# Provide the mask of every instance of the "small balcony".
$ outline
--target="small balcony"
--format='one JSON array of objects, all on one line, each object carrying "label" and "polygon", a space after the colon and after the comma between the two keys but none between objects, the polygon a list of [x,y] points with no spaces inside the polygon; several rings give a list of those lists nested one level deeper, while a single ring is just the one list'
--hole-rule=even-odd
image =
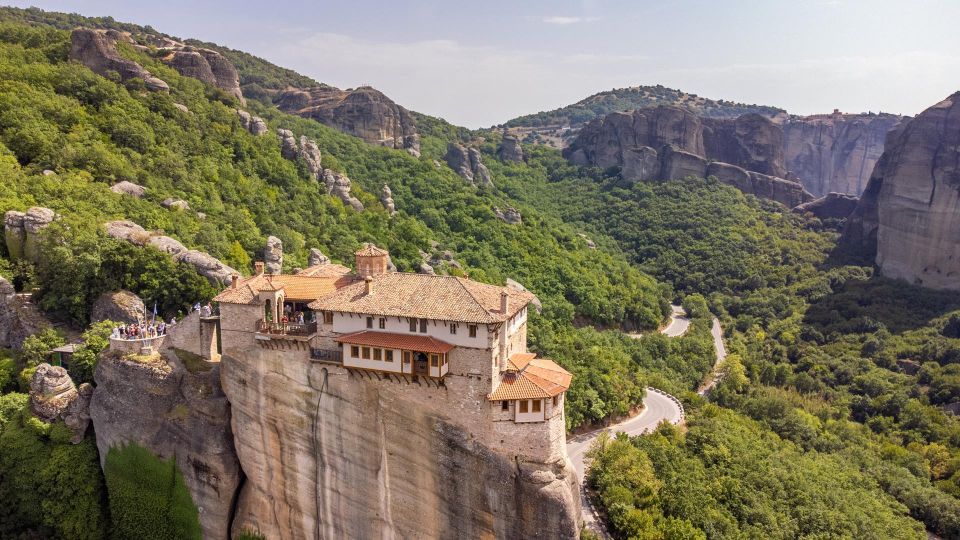
[{"label": "small balcony", "polygon": [[281,322],[275,322],[259,320],[256,326],[256,333],[268,336],[281,338],[285,337],[298,338],[308,338],[317,333],[317,322],[309,322],[301,324],[297,323]]}]

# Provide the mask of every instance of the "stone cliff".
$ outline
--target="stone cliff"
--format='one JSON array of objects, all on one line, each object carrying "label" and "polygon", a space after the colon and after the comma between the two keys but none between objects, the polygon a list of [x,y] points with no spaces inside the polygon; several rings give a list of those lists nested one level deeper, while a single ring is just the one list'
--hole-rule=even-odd
[{"label": "stone cliff", "polygon": [[621,176],[628,181],[714,176],[723,183],[734,186],[746,193],[774,200],[791,208],[812,199],[799,183],[785,178],[782,131],[771,120],[756,114],[747,114],[734,119],[702,118],[685,109],[672,106],[658,106],[625,113],[615,112],[592,121],[583,128],[573,143],[562,152],[574,164],[605,168],[620,167]]},{"label": "stone cliff", "polygon": [[117,39],[124,35],[119,32],[82,28],[78,28],[71,33],[71,47],[69,53],[69,58],[86,66],[99,75],[107,77],[115,73],[123,82],[136,77],[143,80],[147,89],[155,91],[169,91],[167,83],[156,77],[136,62],[122,57],[118,52],[116,46]]},{"label": "stone cliff", "polygon": [[307,118],[311,118],[331,127],[360,138],[371,143],[398,149],[404,149],[416,156],[420,156],[420,142],[413,116],[405,109],[374,88],[365,86],[350,90],[341,90],[332,86],[323,85],[304,89],[290,88],[277,94],[273,100],[280,110]]},{"label": "stone cliff", "polygon": [[859,195],[863,192],[872,171],[883,150],[885,135],[903,118],[897,115],[883,114],[835,114],[791,118],[783,124],[784,154],[787,169],[801,181],[806,189],[816,196],[824,196],[831,192]]},{"label": "stone cliff", "polygon": [[221,373],[224,389],[231,403],[237,451],[247,477],[241,491],[232,531],[257,530],[270,539],[339,538],[571,538],[577,536],[579,509],[578,487],[572,467],[565,458],[544,463],[498,452],[481,442],[490,434],[475,432],[484,422],[472,417],[477,405],[451,406],[446,397],[459,395],[458,388],[421,386],[352,373],[338,366],[308,361],[305,351],[256,348],[242,352],[242,361],[225,349]]},{"label": "stone cliff", "polygon": [[884,151],[877,163],[866,189],[844,232],[843,242],[848,248],[875,256],[876,264],[883,275],[904,280],[931,288],[960,289],[960,91],[897,127],[888,134]]}]

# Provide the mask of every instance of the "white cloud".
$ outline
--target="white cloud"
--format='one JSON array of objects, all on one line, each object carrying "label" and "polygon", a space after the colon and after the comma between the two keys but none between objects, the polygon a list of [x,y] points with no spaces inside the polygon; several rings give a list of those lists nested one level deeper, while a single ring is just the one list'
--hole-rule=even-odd
[{"label": "white cloud", "polygon": [[550,16],[542,18],[542,22],[550,24],[561,25],[568,25],[587,22],[593,22],[599,19],[598,17],[565,16]]}]

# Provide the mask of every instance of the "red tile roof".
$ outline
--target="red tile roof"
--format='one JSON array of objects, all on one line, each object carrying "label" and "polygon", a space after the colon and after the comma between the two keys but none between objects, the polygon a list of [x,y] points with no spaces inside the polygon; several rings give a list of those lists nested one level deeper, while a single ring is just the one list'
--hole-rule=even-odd
[{"label": "red tile roof", "polygon": [[554,362],[547,359],[537,359],[533,353],[518,353],[510,356],[509,363],[512,369],[501,375],[501,382],[497,389],[487,397],[492,401],[548,398],[561,394],[567,390],[572,379],[572,375]]},{"label": "red tile roof", "polygon": [[352,271],[347,267],[339,264],[331,263],[324,263],[305,268],[296,273],[296,275],[322,277],[343,276],[351,273]]},{"label": "red tile roof", "polygon": [[239,280],[236,288],[228,286],[212,300],[223,303],[247,304],[253,301],[261,291],[270,291],[283,290],[286,300],[309,302],[328,295],[354,281],[352,275],[335,270],[319,275],[260,274]]},{"label": "red tile roof", "polygon": [[358,332],[344,335],[334,338],[336,342],[351,344],[425,352],[434,353],[446,353],[453,349],[454,345],[441,341],[429,336],[383,332],[365,330]]},{"label": "red tile roof", "polygon": [[380,256],[384,256],[389,254],[389,252],[383,249],[379,248],[373,244],[368,243],[354,254],[357,256],[367,257]]}]

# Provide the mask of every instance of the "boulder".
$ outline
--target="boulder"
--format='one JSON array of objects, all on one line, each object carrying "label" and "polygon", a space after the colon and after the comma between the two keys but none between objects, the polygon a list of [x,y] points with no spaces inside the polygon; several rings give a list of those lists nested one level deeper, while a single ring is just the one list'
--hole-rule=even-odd
[{"label": "boulder", "polygon": [[263,254],[265,265],[265,271],[269,274],[282,274],[283,250],[282,243],[280,239],[274,236],[268,236]]},{"label": "boulder", "polygon": [[39,419],[48,423],[54,422],[66,412],[69,404],[79,396],[74,383],[64,367],[52,366],[47,363],[41,363],[37,367],[30,381],[29,399],[31,412]]},{"label": "boulder", "polygon": [[392,192],[390,188],[387,184],[384,184],[381,191],[381,196],[380,200],[386,210],[387,210],[388,214],[392,216],[396,214],[395,202],[392,197]]},{"label": "boulder", "polygon": [[322,177],[323,171],[321,164],[322,155],[318,146],[314,140],[310,139],[305,136],[301,136],[298,154],[306,163],[309,172],[314,179],[318,180]]},{"label": "boulder", "polygon": [[326,264],[330,264],[330,259],[317,248],[311,248],[309,252],[308,261],[308,266],[314,266]]},{"label": "boulder", "polygon": [[498,149],[498,156],[502,161],[519,163],[524,161],[523,151],[518,137],[512,133],[504,132],[501,144]]},{"label": "boulder", "polygon": [[794,212],[801,213],[809,212],[821,219],[845,219],[853,212],[857,205],[859,197],[843,193],[830,193],[825,196],[806,203],[800,204],[793,209]]},{"label": "boulder", "polygon": [[155,77],[151,73],[135,62],[120,56],[116,49],[115,40],[116,34],[107,35],[107,31],[85,28],[76,28],[71,34],[71,45],[69,53],[69,59],[81,63],[99,75],[110,78],[115,73],[123,82],[136,77],[143,80],[147,89],[153,91],[169,91],[169,86],[165,82]]},{"label": "boulder", "polygon": [[328,189],[329,193],[337,197],[358,212],[363,210],[364,206],[356,197],[352,196],[351,191],[352,181],[345,175],[328,169],[324,171],[324,182]]},{"label": "boulder", "polygon": [[844,234],[843,244],[865,254],[875,254],[875,261],[882,275],[937,289],[960,290],[960,167],[960,91],[888,132],[884,150],[854,213],[849,217]]},{"label": "boulder", "polygon": [[161,202],[161,206],[169,209],[181,211],[189,210],[189,203],[181,199],[168,198]]},{"label": "boulder", "polygon": [[187,251],[187,248],[180,242],[170,237],[162,235],[157,235],[155,236],[150,236],[146,243],[146,244],[155,248],[164,253],[171,255],[176,255]]},{"label": "boulder", "polygon": [[278,129],[277,134],[281,142],[281,155],[286,159],[295,161],[299,154],[299,150],[297,140],[291,130],[283,129]]},{"label": "boulder", "polygon": [[147,188],[125,180],[117,183],[111,186],[109,189],[115,193],[131,196],[137,198],[142,198],[147,193]]},{"label": "boulder", "polygon": [[823,197],[832,192],[860,195],[864,190],[875,165],[883,151],[886,134],[904,119],[900,116],[888,114],[844,114],[837,111],[829,114],[790,118],[784,125],[784,154],[786,166],[814,196]]},{"label": "boulder", "polygon": [[143,300],[132,292],[124,290],[102,293],[92,305],[90,317],[93,322],[108,320],[128,324],[135,323],[145,317],[146,309]]},{"label": "boulder", "polygon": [[413,116],[404,108],[395,103],[382,93],[368,86],[345,91],[328,85],[322,85],[309,88],[289,88],[275,95],[274,102],[280,110],[307,118],[311,118],[331,127],[360,138],[367,142],[398,149],[404,149],[416,156],[420,156],[420,142]]},{"label": "boulder", "polygon": [[123,240],[141,245],[140,241],[144,236],[148,234],[145,229],[132,221],[126,220],[107,221],[104,225],[105,232],[111,237],[116,239]]},{"label": "boulder", "polygon": [[418,273],[423,274],[431,275],[435,275],[435,269],[431,265],[426,262],[421,262],[418,268]]},{"label": "boulder", "polygon": [[25,216],[24,212],[10,210],[5,213],[4,218],[4,233],[7,252],[11,260],[23,259],[24,255],[24,251],[26,235],[23,224]]},{"label": "boulder", "polygon": [[269,131],[269,129],[264,119],[257,116],[254,116],[245,111],[238,109],[237,113],[240,119],[241,126],[254,136],[259,136]]},{"label": "boulder", "polygon": [[24,236],[23,253],[25,258],[31,261],[37,261],[40,253],[41,231],[54,221],[57,217],[54,211],[48,208],[40,207],[30,207],[24,216],[23,221]]},{"label": "boulder", "polygon": [[225,286],[230,283],[232,275],[238,274],[238,272],[207,253],[195,250],[189,250],[179,254],[174,257],[176,261],[185,263],[193,267],[198,273],[206,278],[213,283],[221,286]]},{"label": "boulder", "polygon": [[586,244],[589,249],[596,249],[596,245],[595,242],[590,239],[586,234],[582,233],[578,233],[578,237],[579,236],[584,239],[584,240]]},{"label": "boulder", "polygon": [[519,211],[512,207],[507,206],[502,212],[498,207],[494,207],[494,213],[497,218],[509,224],[522,224],[522,217]]},{"label": "boulder", "polygon": [[175,107],[182,112],[186,114],[190,113],[190,112],[189,108],[185,105],[178,103],[173,103],[174,107]]}]

